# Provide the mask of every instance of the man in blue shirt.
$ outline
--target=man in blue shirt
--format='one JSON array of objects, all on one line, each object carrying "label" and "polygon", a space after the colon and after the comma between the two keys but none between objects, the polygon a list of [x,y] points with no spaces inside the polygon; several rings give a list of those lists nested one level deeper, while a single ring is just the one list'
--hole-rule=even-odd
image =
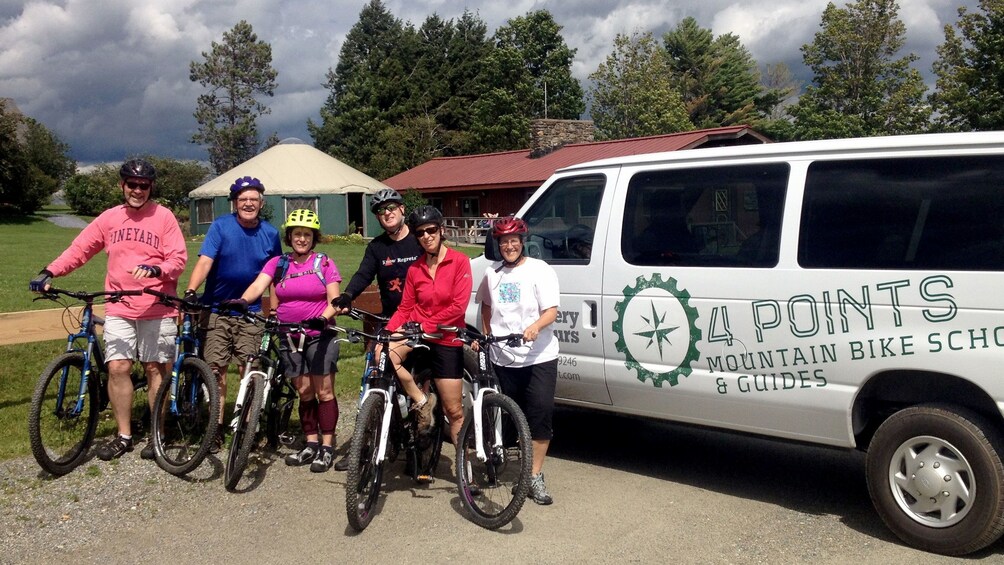
[{"label": "man in blue shirt", "polygon": [[[198,288],[205,282],[205,290],[200,301],[205,304],[217,304],[224,300],[238,299],[258,275],[268,259],[281,254],[281,246],[277,229],[266,221],[259,218],[262,207],[265,188],[259,179],[246,176],[236,180],[230,188],[230,200],[235,202],[235,213],[217,218],[211,225],[201,248],[185,294],[186,299],[194,299]],[[226,400],[226,376],[231,360],[235,358],[240,374],[244,371],[243,363],[247,356],[257,352],[262,331],[256,326],[231,316],[220,315],[215,311],[202,319],[202,327],[205,332],[203,356],[218,378],[221,404]],[[223,443],[223,427],[221,426],[212,452],[217,452]],[[261,311],[258,303],[248,306],[251,312]],[[220,415],[222,420],[223,411],[221,406]]]}]

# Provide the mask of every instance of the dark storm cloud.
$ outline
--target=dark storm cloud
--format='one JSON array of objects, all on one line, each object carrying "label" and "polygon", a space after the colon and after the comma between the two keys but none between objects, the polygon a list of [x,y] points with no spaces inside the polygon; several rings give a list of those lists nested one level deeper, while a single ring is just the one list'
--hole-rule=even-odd
[{"label": "dark storm cloud", "polygon": [[[197,127],[192,115],[201,87],[188,80],[189,64],[242,18],[251,23],[259,38],[271,44],[279,83],[274,97],[265,101],[273,111],[259,120],[261,135],[297,136],[309,142],[307,119],[318,120],[318,112],[328,93],[323,86],[328,69],[334,67],[344,38],[368,0],[248,1],[179,0],[172,2],[141,0],[36,0],[32,2],[0,1],[0,96],[12,97],[24,113],[41,121],[71,146],[73,156],[83,163],[118,160],[133,154],[148,153],[179,158],[205,159],[205,150],[188,142]],[[434,12],[444,19],[458,18],[466,7],[486,22],[490,33],[509,19],[540,8],[552,12],[569,46],[577,50],[572,72],[584,82],[609,53],[615,35],[649,30],[659,37],[689,15],[717,35],[734,32],[760,64],[785,62],[797,76],[808,78],[798,49],[818,31],[825,0],[766,0],[685,2],[681,0],[471,1],[466,4],[443,0],[385,0],[394,16],[418,26]],[[903,0],[899,14],[908,29],[906,49],[921,56],[916,67],[931,84],[930,71],[936,45],[943,40],[942,26],[955,21],[958,3],[945,0]],[[976,0],[964,2],[974,9]]]}]

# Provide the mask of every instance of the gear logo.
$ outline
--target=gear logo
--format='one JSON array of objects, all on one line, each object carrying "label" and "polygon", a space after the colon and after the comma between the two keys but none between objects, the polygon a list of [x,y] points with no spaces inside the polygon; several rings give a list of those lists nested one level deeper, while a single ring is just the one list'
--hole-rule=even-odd
[{"label": "gear logo", "polygon": [[672,386],[677,385],[681,376],[688,377],[692,370],[691,364],[698,359],[699,354],[696,345],[703,335],[696,325],[698,311],[689,305],[690,293],[677,288],[677,281],[671,277],[665,282],[659,273],[653,273],[652,278],[638,277],[634,287],[628,286],[623,289],[624,300],[614,305],[619,318],[613,323],[613,330],[618,336],[615,346],[626,358],[626,366],[636,371],[639,381],[651,380],[656,388],[661,388],[665,381]]}]

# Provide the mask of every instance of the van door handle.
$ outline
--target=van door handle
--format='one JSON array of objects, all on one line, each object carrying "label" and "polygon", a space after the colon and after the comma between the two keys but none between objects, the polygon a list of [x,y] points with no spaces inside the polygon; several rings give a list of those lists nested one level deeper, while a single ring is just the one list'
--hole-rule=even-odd
[{"label": "van door handle", "polygon": [[582,313],[586,315],[584,317],[587,321],[589,329],[595,329],[597,326],[597,309],[596,302],[592,301],[586,301],[584,304],[584,310],[587,310]]}]

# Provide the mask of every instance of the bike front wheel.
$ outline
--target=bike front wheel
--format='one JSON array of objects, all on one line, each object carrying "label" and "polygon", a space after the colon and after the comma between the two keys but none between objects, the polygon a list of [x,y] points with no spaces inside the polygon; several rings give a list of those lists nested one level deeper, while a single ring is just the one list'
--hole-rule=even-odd
[{"label": "bike front wheel", "polygon": [[185,475],[199,466],[208,454],[217,432],[220,406],[217,380],[208,364],[203,360],[193,357],[185,357],[182,362],[172,400],[173,378],[165,378],[156,396],[152,417],[152,438],[158,465],[167,472],[179,476]]},{"label": "bike front wheel", "polygon": [[254,374],[250,378],[240,411],[236,416],[237,424],[234,431],[226,465],[224,471],[224,480],[225,488],[230,491],[235,490],[242,476],[247,465],[250,453],[254,445],[263,402],[264,390],[264,378],[259,374]]},{"label": "bike front wheel", "polygon": [[[481,428],[477,429],[473,409],[468,411],[460,431],[456,465],[460,498],[472,522],[488,529],[497,529],[511,522],[521,509],[528,493],[532,467],[532,448],[529,428],[523,413],[512,399],[499,393],[485,395],[481,405]],[[485,460],[481,460],[476,449],[476,441],[479,434],[483,441]]]},{"label": "bike front wheel", "polygon": [[346,484],[346,508],[349,525],[356,531],[361,531],[367,527],[373,517],[381,486],[384,463],[376,461],[379,448],[382,418],[385,410],[385,398],[378,394],[371,394],[363,403],[358,414],[349,452],[349,465]]},{"label": "bike front wheel", "polygon": [[98,370],[92,370],[85,391],[83,387],[84,371],[84,355],[80,352],[68,352],[54,359],[42,373],[33,392],[28,421],[28,429],[31,449],[35,459],[44,470],[56,476],[65,475],[78,466],[84,459],[94,437],[100,411],[98,390],[100,375]]}]

